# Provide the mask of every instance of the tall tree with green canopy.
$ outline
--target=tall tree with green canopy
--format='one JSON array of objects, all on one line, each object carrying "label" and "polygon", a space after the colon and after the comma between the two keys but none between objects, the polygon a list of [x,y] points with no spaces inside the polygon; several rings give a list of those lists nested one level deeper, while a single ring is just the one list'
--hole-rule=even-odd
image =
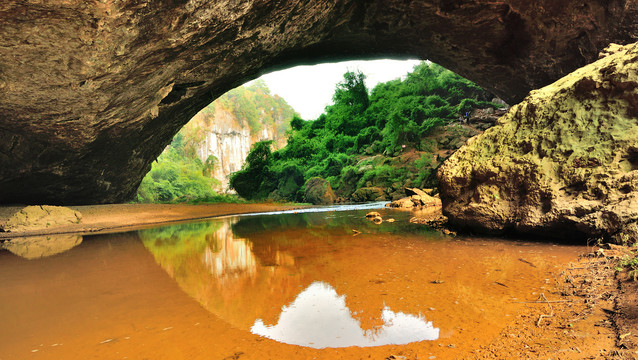
[{"label": "tall tree with green canopy", "polygon": [[326,108],[326,129],[331,132],[354,136],[365,125],[366,120],[363,115],[369,104],[369,97],[367,88],[365,84],[365,75],[360,72],[351,72],[349,71],[344,74],[343,80],[337,84],[333,97],[334,104]]},{"label": "tall tree with green canopy", "polygon": [[272,189],[267,188],[264,180],[270,178],[270,171],[269,167],[272,159],[272,153],[271,149],[272,141],[262,141],[254,144],[246,159],[243,169],[232,174],[230,178],[230,186],[237,191],[240,196],[247,199],[257,199],[266,197]]}]

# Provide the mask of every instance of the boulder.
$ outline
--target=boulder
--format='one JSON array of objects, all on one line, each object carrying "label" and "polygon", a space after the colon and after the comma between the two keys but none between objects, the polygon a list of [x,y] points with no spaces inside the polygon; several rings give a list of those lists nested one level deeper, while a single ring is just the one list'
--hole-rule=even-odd
[{"label": "boulder", "polygon": [[415,207],[415,203],[408,197],[405,197],[390,203],[390,207],[407,209],[411,209]]},{"label": "boulder", "polygon": [[319,177],[313,177],[306,182],[305,187],[304,201],[317,205],[326,205],[333,204],[336,198],[334,193],[329,183],[325,180]]},{"label": "boulder", "polygon": [[425,208],[436,207],[441,207],[441,199],[437,196],[432,196],[427,193],[433,193],[433,189],[424,189],[424,190],[416,188],[405,188],[405,192],[407,197],[391,202],[389,206],[395,208],[411,209],[416,210],[421,210]]},{"label": "boulder", "polygon": [[385,195],[383,189],[379,187],[364,187],[356,190],[351,196],[352,200],[356,202],[377,201],[385,200]]},{"label": "boulder", "polygon": [[437,173],[444,213],[454,225],[492,234],[511,232],[564,238],[569,237],[587,238],[600,237],[622,241],[636,241],[636,223],[638,219],[638,43],[611,49],[605,57],[570,74],[550,85],[532,92],[523,102],[511,108],[494,127],[471,139],[442,165]]},{"label": "boulder", "polygon": [[35,231],[52,227],[81,223],[82,216],[80,212],[65,207],[41,205],[36,206],[28,206],[22,209],[10,217],[4,224],[0,224],[0,229],[6,232],[29,231]]},{"label": "boulder", "polygon": [[[408,196],[409,197],[414,195],[421,196],[428,196],[432,191],[432,189],[428,189],[424,190],[416,188],[406,188],[404,189],[406,196]],[[428,190],[430,191],[425,191]]]}]

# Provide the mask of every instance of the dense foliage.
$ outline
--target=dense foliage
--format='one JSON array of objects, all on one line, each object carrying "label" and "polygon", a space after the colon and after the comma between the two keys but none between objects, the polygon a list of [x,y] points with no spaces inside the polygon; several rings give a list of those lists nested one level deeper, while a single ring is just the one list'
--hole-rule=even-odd
[{"label": "dense foliage", "polygon": [[226,195],[219,195],[213,189],[218,181],[206,175],[208,165],[195,156],[188,155],[188,148],[185,144],[185,135],[181,132],[176,135],[171,144],[152,165],[152,169],[142,181],[137,193],[137,202],[147,203],[170,202],[229,202],[238,202],[236,198]]},{"label": "dense foliage", "polygon": [[[347,72],[342,82],[337,85],[332,103],[317,120],[306,121],[296,117],[292,119],[287,145],[283,148],[273,152],[269,142],[255,144],[243,169],[231,175],[231,185],[243,198],[302,201],[304,197],[304,184],[310,178],[321,177],[327,180],[337,195],[354,200],[371,200],[407,185],[423,187],[434,185],[434,168],[437,164],[432,141],[429,137],[435,129],[454,121],[472,109],[498,106],[488,102],[493,96],[471,82],[433,63],[423,62],[402,80],[398,79],[377,85],[370,93],[365,85],[365,75],[355,72]],[[419,156],[403,156],[411,151],[417,151]],[[370,187],[383,188],[382,194]]]}]

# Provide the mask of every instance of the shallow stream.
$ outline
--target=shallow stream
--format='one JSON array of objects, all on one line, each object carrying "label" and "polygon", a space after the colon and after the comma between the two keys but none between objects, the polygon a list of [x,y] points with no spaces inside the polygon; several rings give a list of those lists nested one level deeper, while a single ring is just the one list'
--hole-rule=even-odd
[{"label": "shallow stream", "polygon": [[[445,236],[425,226],[409,223],[412,212],[387,209],[379,203],[362,206],[339,206],[317,210],[236,216],[105,235],[71,235],[5,242],[0,251],[0,359],[47,358],[171,359],[318,358],[382,358],[402,352],[406,357],[433,358],[454,358],[488,342],[526,306],[522,302],[537,300],[563,266],[587,250],[584,246],[560,245],[543,242]],[[377,225],[365,219],[365,213],[376,207],[386,221]]]}]

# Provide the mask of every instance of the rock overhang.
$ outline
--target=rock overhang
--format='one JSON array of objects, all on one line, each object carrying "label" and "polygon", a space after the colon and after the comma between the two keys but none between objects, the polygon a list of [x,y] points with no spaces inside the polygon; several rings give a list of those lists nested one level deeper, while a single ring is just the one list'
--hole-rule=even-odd
[{"label": "rock overhang", "polygon": [[58,0],[24,2],[9,0],[0,5],[0,149],[0,202],[71,204],[120,202],[130,199],[150,165],[175,134],[196,112],[227,90],[253,78],[265,69],[324,60],[383,56],[428,58],[474,81],[513,103],[523,98],[529,90],[540,87],[589,62],[609,43],[637,41],[638,27],[633,20],[638,16],[637,1],[484,1],[480,0],[362,1],[213,1],[195,0],[177,1],[139,0],[70,2]]}]

